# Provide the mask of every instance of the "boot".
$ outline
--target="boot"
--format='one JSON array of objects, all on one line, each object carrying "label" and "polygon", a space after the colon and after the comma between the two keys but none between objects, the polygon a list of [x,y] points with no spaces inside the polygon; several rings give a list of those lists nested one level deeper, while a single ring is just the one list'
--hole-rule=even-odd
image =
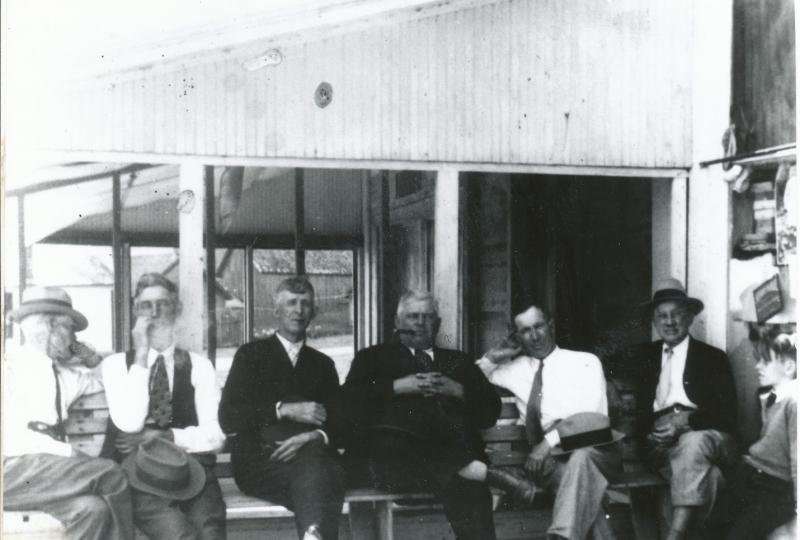
[{"label": "boot", "polygon": [[513,474],[511,470],[495,468],[490,467],[487,471],[487,483],[493,487],[499,488],[510,494],[524,504],[529,506],[533,503],[536,492],[536,487],[531,481]]}]

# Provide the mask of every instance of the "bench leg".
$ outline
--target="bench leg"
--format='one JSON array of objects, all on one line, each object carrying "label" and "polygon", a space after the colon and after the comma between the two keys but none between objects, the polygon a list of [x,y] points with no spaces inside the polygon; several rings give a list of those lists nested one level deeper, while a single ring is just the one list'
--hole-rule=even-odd
[{"label": "bench leg", "polygon": [[389,501],[381,501],[376,504],[376,516],[378,528],[378,540],[393,540],[393,520],[392,503]]},{"label": "bench leg", "polygon": [[633,528],[637,539],[642,540],[658,539],[660,535],[658,521],[658,517],[660,512],[659,503],[659,494],[656,488],[633,488],[629,489],[629,495],[631,503],[631,516]]},{"label": "bench leg", "polygon": [[370,502],[349,502],[349,518],[352,540],[372,540],[378,537],[378,532],[374,505]]}]

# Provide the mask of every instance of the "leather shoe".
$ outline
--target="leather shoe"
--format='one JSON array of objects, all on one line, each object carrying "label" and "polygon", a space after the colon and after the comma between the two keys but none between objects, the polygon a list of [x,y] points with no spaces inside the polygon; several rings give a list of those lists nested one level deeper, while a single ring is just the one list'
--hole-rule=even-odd
[{"label": "leather shoe", "polygon": [[490,468],[487,471],[487,482],[490,486],[502,489],[513,496],[526,505],[531,505],[534,500],[536,492],[536,486],[530,481],[525,478],[518,476],[508,469]]}]

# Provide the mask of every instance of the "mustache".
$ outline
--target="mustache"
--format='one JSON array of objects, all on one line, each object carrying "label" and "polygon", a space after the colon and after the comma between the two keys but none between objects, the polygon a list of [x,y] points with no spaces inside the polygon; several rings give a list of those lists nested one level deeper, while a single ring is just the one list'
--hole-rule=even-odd
[{"label": "mustache", "polygon": [[411,335],[415,334],[415,331],[407,329],[403,329],[395,328],[393,333],[400,335]]}]

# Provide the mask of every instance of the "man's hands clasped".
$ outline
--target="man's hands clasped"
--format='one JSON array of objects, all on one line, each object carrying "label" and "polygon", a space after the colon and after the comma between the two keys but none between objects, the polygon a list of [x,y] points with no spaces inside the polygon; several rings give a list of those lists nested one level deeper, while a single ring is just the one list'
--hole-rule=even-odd
[{"label": "man's hands clasped", "polygon": [[292,403],[282,403],[279,408],[279,412],[281,419],[285,419],[292,420],[297,422],[321,426],[327,421],[327,413],[324,405],[316,402],[294,402]]},{"label": "man's hands clasped", "polygon": [[427,397],[442,396],[452,397],[458,399],[463,399],[464,395],[464,388],[462,384],[438,372],[427,372],[407,375],[394,381],[394,390],[396,395],[411,395],[415,394]]}]

